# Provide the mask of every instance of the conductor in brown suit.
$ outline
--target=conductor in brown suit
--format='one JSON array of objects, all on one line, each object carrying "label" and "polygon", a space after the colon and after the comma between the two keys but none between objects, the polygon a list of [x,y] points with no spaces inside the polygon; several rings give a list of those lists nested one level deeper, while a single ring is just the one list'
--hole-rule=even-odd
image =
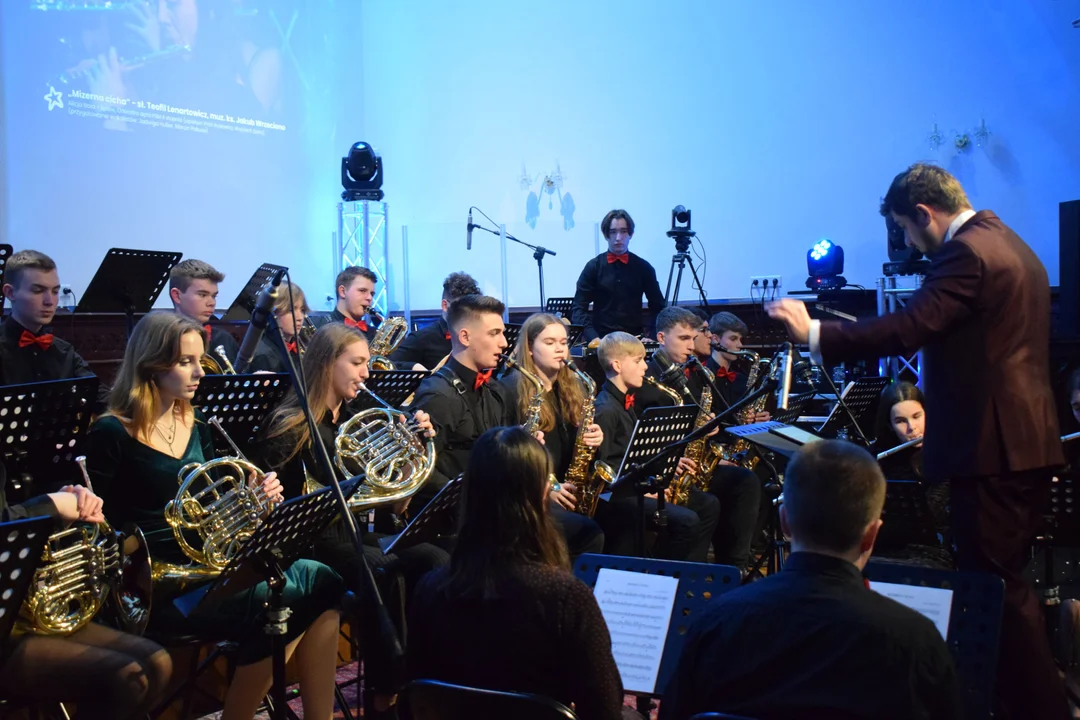
[{"label": "conductor in brown suit", "polygon": [[809,345],[813,359],[833,363],[870,353],[886,356],[923,352],[922,380],[927,401],[923,470],[930,480],[951,480],[951,519],[960,570],[995,573],[1006,582],[1005,603],[999,651],[998,693],[1009,718],[1068,718],[1066,699],[1045,635],[1039,599],[1021,577],[1031,541],[1048,502],[1053,470],[1064,462],[1049,375],[1050,293],[1046,269],[1028,245],[991,211],[974,212],[959,181],[939,167],[917,164],[895,177],[879,209],[903,227],[907,242],[932,259],[923,283],[899,312],[851,323],[811,321],[804,303],[786,298],[768,306],[769,315],[784,322],[794,342]]}]

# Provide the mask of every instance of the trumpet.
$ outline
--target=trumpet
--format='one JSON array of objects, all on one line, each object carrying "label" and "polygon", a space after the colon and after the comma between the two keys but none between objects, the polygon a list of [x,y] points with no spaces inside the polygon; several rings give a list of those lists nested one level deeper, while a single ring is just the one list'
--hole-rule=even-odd
[{"label": "trumpet", "polygon": [[236,372],[228,357],[223,345],[218,344],[214,349],[214,353],[218,356],[216,358],[208,353],[203,355],[200,360],[200,364],[205,373],[218,375],[225,374],[235,376]]},{"label": "trumpet", "polygon": [[[417,492],[434,470],[436,454],[433,440],[423,437],[423,432],[414,420],[399,421],[403,411],[392,406],[361,383],[360,388],[382,406],[361,411],[341,425],[335,439],[335,466],[347,477],[364,473],[365,481],[349,499],[348,504],[353,511],[365,510],[379,505],[405,500]],[[311,493],[323,486],[308,473],[305,468],[304,493]]]},{"label": "trumpet", "polygon": [[[40,566],[36,571],[28,594],[20,610],[18,625],[22,630],[42,635],[58,636],[72,634],[91,621],[108,599],[110,589],[119,578],[120,550],[116,535],[106,521],[99,524],[79,523],[49,536]],[[75,459],[82,472],[86,487],[92,491],[84,456]]]}]

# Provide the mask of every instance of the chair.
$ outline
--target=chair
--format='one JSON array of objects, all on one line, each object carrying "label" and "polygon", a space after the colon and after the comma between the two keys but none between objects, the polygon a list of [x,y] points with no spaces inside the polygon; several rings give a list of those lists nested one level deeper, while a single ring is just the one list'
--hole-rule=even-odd
[{"label": "chair", "polygon": [[749,717],[716,712],[706,712],[697,714],[691,717],[690,720],[756,720],[753,718],[749,718]]},{"label": "chair", "polygon": [[401,696],[401,707],[404,718],[414,720],[471,720],[478,717],[487,720],[577,720],[576,714],[560,703],[540,695],[505,692],[459,686],[432,680],[416,680],[409,683],[404,689]]}]

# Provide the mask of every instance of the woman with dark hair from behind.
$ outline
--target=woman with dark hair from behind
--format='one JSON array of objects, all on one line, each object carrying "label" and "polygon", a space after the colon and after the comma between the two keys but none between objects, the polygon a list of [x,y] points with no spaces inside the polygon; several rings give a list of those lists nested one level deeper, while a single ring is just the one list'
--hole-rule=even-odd
[{"label": "woman with dark hair from behind", "polygon": [[571,575],[566,545],[551,519],[547,497],[551,459],[542,445],[518,426],[488,429],[475,443],[465,471],[459,533],[449,566],[430,572],[417,587],[409,615],[408,673],[410,679],[428,679],[494,690],[539,694],[572,707],[582,720],[613,720],[623,717],[621,680],[612,655],[610,635],[591,589]]},{"label": "woman with dark hair from behind", "polygon": [[[875,557],[908,561],[953,569],[954,563],[948,550],[950,546],[948,514],[949,482],[931,483],[923,478],[922,446],[921,442],[878,461],[887,480],[907,480],[917,482],[924,494],[931,517],[934,531],[941,542],[936,546],[910,542],[900,547],[890,545],[891,532],[887,530],[879,544]],[[925,431],[926,415],[925,398],[920,388],[910,382],[900,381],[887,385],[881,393],[878,410],[875,441],[871,449],[876,456],[922,437]]]}]

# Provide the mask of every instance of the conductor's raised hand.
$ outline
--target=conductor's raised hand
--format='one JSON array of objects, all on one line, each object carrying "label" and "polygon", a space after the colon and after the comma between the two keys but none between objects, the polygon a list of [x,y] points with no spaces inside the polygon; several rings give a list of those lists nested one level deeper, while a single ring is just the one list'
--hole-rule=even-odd
[{"label": "conductor's raised hand", "polygon": [[770,317],[783,323],[786,327],[789,336],[793,343],[804,345],[808,343],[811,319],[804,303],[793,299],[784,298],[766,304],[765,308]]}]

